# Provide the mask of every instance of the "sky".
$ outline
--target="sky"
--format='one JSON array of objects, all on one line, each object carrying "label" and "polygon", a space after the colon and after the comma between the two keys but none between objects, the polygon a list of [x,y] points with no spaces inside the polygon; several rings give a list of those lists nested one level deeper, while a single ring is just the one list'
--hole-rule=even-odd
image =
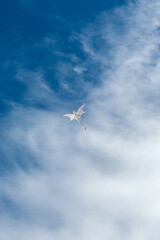
[{"label": "sky", "polygon": [[[30,239],[39,240],[142,240],[160,240],[160,203],[160,80],[160,2],[147,0],[86,0],[76,1],[48,0],[7,0],[1,3],[0,14],[0,42],[1,46],[0,61],[0,179],[0,240],[26,240]],[[77,121],[71,121],[62,115],[77,109],[86,102],[82,120],[87,129],[85,132]]]}]

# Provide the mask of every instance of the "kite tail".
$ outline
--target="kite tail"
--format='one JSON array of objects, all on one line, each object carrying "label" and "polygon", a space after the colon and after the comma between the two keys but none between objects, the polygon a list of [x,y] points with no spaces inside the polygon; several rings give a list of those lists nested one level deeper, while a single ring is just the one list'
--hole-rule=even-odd
[{"label": "kite tail", "polygon": [[80,118],[78,118],[78,120],[82,126],[83,129],[86,130],[86,128],[83,124]]}]

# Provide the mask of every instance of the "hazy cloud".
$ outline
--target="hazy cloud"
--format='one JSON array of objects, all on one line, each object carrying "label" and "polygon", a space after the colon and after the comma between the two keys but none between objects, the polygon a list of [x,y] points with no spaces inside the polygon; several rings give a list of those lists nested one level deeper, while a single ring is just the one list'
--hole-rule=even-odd
[{"label": "hazy cloud", "polygon": [[[2,214],[0,218],[0,238],[5,240],[16,239],[28,240],[29,238],[41,240],[80,239],[95,240],[100,239],[129,240],[158,240],[160,236],[159,224],[160,220],[160,212],[159,208],[160,194],[159,186],[160,182],[159,174],[160,168],[159,158],[160,154],[160,123],[159,90],[160,61],[159,54],[159,28],[160,6],[159,2],[140,1],[115,10],[110,21],[108,17],[112,13],[104,12],[98,17],[94,24],[85,29],[80,35],[80,40],[83,50],[88,56],[83,68],[92,63],[101,65],[99,72],[99,86],[90,88],[85,109],[87,113],[83,119],[88,131],[83,131],[77,122],[71,122],[66,119],[62,118],[63,108],[57,111],[56,105],[52,112],[33,109],[26,109],[14,110],[8,117],[8,121],[2,125],[8,127],[3,138],[1,148],[5,157],[17,163],[15,170],[11,175],[6,173],[1,179],[1,206]],[[50,95],[50,88],[46,85],[45,80],[34,75],[38,82],[34,87],[35,91],[43,90],[46,100]],[[20,155],[21,161],[25,163],[25,168],[18,161],[19,149],[23,149],[26,156]],[[98,39],[102,39],[101,44],[98,48],[94,46]],[[120,32],[117,26],[119,19],[121,23]],[[19,74],[18,79],[25,79],[23,74]],[[29,90],[28,95],[32,97],[33,92]],[[38,166],[31,165],[30,161],[34,162]],[[7,142],[12,143],[6,148]]]}]

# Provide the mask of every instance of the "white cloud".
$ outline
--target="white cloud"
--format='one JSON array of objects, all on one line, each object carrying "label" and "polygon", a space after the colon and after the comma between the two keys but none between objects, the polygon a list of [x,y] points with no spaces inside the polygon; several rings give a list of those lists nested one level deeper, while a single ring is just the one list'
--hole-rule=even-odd
[{"label": "white cloud", "polygon": [[[101,57],[103,47],[107,46],[107,42],[100,50],[96,50],[91,43],[95,40],[94,27],[87,30],[93,33],[89,37],[85,36],[83,40],[92,54],[87,61],[100,62],[104,68],[100,76],[101,86],[95,89],[91,89],[88,97],[86,121],[87,131],[83,131],[77,122],[71,122],[61,117],[59,113],[34,110],[22,110],[17,113],[12,113],[8,118],[15,122],[7,130],[6,137],[13,145],[30,153],[38,165],[36,169],[29,166],[30,158],[27,158],[29,168],[25,171],[19,168],[11,175],[7,173],[7,177],[1,177],[1,195],[11,202],[5,205],[4,200],[2,208],[6,210],[0,218],[0,238],[5,240],[18,239],[27,240],[31,238],[41,240],[79,239],[96,240],[110,239],[119,240],[158,240],[160,236],[159,224],[160,218],[159,202],[160,200],[159,179],[160,165],[159,161],[160,155],[160,125],[159,92],[160,61],[159,54],[159,19],[160,7],[158,2],[141,1],[135,5],[131,5],[121,9],[115,10],[114,17],[118,22],[118,17],[123,20],[123,34],[119,33],[118,29],[114,26],[112,30],[106,23],[107,16],[104,12],[96,21],[99,34],[107,41],[111,41],[111,51],[109,57],[105,56],[107,48]],[[5,154],[7,159],[13,151],[10,147],[10,153]],[[18,154],[11,158],[16,162]],[[110,63],[110,68],[105,67]]]},{"label": "white cloud", "polygon": [[55,93],[53,89],[51,89],[45,78],[44,74],[42,70],[32,71],[26,70],[18,66],[17,69],[16,79],[24,84],[25,91],[24,92],[23,96],[24,100],[33,103],[47,104],[50,105],[57,101],[57,98]]}]

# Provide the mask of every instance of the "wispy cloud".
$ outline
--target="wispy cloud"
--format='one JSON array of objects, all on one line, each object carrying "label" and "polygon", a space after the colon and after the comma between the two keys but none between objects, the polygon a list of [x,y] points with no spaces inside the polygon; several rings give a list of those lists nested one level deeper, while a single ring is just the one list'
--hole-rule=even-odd
[{"label": "wispy cloud", "polygon": [[[158,240],[160,236],[159,224],[160,218],[160,212],[159,208],[160,194],[159,186],[160,182],[159,174],[160,166],[159,160],[160,152],[160,123],[159,90],[160,61],[159,54],[159,28],[160,6],[159,2],[140,1],[135,4],[130,4],[111,13],[102,13],[97,19],[93,25],[88,27],[81,35],[80,40],[88,62],[83,64],[83,69],[90,64],[102,66],[99,70],[99,86],[90,88],[88,95],[87,113],[85,119],[88,131],[83,131],[77,122],[70,122],[62,118],[59,113],[32,109],[14,110],[8,117],[8,121],[2,125],[7,127],[3,140],[3,150],[7,160],[12,154],[12,161],[17,162],[19,149],[23,149],[27,157],[20,156],[26,167],[18,163],[14,173],[1,177],[1,206],[2,214],[0,218],[0,239],[27,239],[32,238],[40,240],[61,239],[97,239],[132,240],[153,239]],[[51,94],[44,80],[40,79],[39,88],[45,92],[46,99]],[[95,44],[98,38],[102,40],[98,49]],[[36,167],[28,163],[34,159]],[[119,19],[121,23],[120,30],[117,26]],[[7,142],[11,143],[8,148],[4,147]],[[29,91],[28,95],[32,95],[32,91]],[[33,89],[37,90],[36,83]],[[108,19],[112,14],[112,20]],[[95,68],[91,66],[93,73]]]},{"label": "wispy cloud", "polygon": [[50,102],[51,98],[53,101],[54,97],[54,92],[49,86],[45,80],[45,78],[42,71],[41,70],[34,72],[36,71],[31,71],[20,68],[17,71],[16,79],[21,82],[26,86],[26,90],[24,94],[24,98],[29,99],[27,100],[31,99],[31,101],[39,102],[39,101],[43,102],[46,101]]}]

